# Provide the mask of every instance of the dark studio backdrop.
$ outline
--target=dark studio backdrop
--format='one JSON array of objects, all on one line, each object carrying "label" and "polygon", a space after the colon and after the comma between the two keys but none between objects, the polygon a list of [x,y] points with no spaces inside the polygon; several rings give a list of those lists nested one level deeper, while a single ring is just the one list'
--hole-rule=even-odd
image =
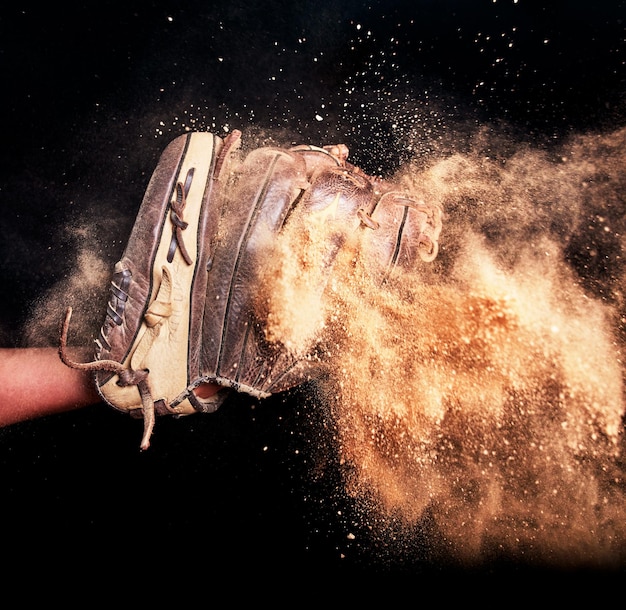
[{"label": "dark studio backdrop", "polygon": [[[102,286],[71,283],[75,269],[82,266],[98,277],[119,258],[151,172],[167,142],[189,128],[216,132],[237,128],[262,141],[348,144],[352,161],[371,173],[392,173],[412,155],[450,154],[465,147],[469,133],[486,124],[513,140],[548,148],[574,132],[617,130],[626,123],[626,5],[620,0],[588,2],[530,2],[526,0],[311,2],[228,0],[173,2],[126,2],[9,3],[0,10],[1,125],[3,142],[0,167],[0,332],[4,346],[55,342],[60,288],[81,301],[73,305],[88,332],[100,324]],[[59,574],[79,569],[97,574],[107,564],[114,577],[131,580],[140,565],[158,579],[171,575],[252,574],[401,575],[419,584],[429,574],[460,573],[425,522],[415,531],[411,552],[372,535],[352,503],[337,491],[339,475],[324,406],[304,389],[257,404],[245,397],[235,397],[213,416],[158,423],[154,446],[143,455],[138,449],[140,425],[101,405],[0,430],[0,507],[3,553],[16,573],[49,569]],[[537,573],[540,569],[502,560],[479,568],[486,573]],[[38,392],[35,379],[27,392]]]}]

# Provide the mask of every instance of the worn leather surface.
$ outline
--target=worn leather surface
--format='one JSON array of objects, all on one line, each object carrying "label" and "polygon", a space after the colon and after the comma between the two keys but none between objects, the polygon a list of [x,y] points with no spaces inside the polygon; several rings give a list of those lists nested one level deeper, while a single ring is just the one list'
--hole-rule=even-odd
[{"label": "worn leather surface", "polygon": [[[191,346],[189,328],[195,327],[190,318],[199,300],[191,295],[201,295],[200,306],[204,303],[206,287],[206,264],[217,227],[217,191],[214,170],[223,141],[210,133],[179,136],[166,147],[152,175],[123,255],[114,270],[108,309],[115,311],[115,315],[107,314],[103,325],[96,355],[96,360],[115,360],[134,370],[149,369],[149,383],[153,401],[161,401],[167,406],[189,383],[188,355]],[[97,385],[106,401],[123,410],[141,409],[142,403],[136,385],[119,385],[117,376],[107,372],[97,372]],[[183,232],[185,247],[192,255],[191,265],[183,258],[180,245],[176,246],[172,202],[178,198],[177,184],[187,185],[186,205],[182,212],[185,228]],[[174,254],[170,262],[168,255],[173,246]],[[188,405],[183,411],[193,411]]]},{"label": "worn leather surface", "polygon": [[[316,335],[295,343],[267,332],[269,301],[279,285],[281,263],[293,263],[298,273],[292,280],[306,285],[303,298],[322,305],[339,254],[347,249],[350,257],[359,257],[376,283],[385,282],[396,268],[409,268],[421,258],[428,260],[434,256],[442,220],[437,209],[419,202],[382,180],[374,178],[347,162],[348,150],[342,145],[323,148],[311,146],[257,148],[231,162],[234,155],[221,138],[208,133],[190,133],[175,139],[164,151],[150,181],[124,254],[113,273],[108,313],[103,327],[96,359],[117,361],[132,371],[148,371],[148,390],[157,412],[187,413],[216,410],[223,397],[200,400],[193,391],[200,383],[213,383],[262,398],[310,381],[329,365]],[[106,401],[119,409],[133,411],[143,408],[139,388],[110,372],[98,372],[98,386]],[[289,246],[276,247],[283,238]],[[322,311],[320,328],[325,327]],[[295,301],[290,308],[303,305]]]}]

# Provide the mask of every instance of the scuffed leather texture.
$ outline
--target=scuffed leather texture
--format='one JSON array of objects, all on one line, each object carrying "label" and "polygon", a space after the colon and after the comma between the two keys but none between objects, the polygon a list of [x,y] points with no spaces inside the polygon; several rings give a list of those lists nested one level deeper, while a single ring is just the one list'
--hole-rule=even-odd
[{"label": "scuffed leather texture", "polygon": [[[436,209],[421,205],[383,180],[374,179],[346,161],[347,148],[325,149],[309,146],[299,146],[291,149],[261,148],[250,152],[236,173],[233,186],[225,191],[217,243],[207,283],[207,293],[200,351],[199,376],[254,393],[269,394],[285,390],[317,377],[327,364],[317,350],[314,342],[292,350],[278,342],[267,340],[264,304],[257,295],[272,293],[272,276],[263,272],[274,263],[270,257],[285,254],[273,250],[274,242],[284,230],[302,231],[302,237],[294,240],[288,256],[298,257],[304,236],[304,227],[315,218],[323,225],[323,241],[317,272],[310,275],[320,281],[310,289],[320,294],[326,289],[337,254],[348,241],[357,246],[374,281],[383,283],[397,267],[410,269],[420,258],[420,236],[426,231],[435,244],[442,224]],[[299,307],[295,301],[290,307]]]},{"label": "scuffed leather texture", "polygon": [[296,361],[278,346],[266,342],[261,323],[255,312],[255,304],[259,266],[272,239],[281,228],[303,190],[308,187],[305,174],[306,167],[303,159],[297,155],[281,149],[263,148],[252,151],[246,158],[234,180],[232,188],[226,193],[219,231],[219,238],[209,273],[200,350],[200,375],[207,378],[232,381],[234,386],[270,393],[301,381],[301,378],[287,382],[292,368],[298,365]]},{"label": "scuffed leather texture", "polygon": [[[116,264],[112,280],[112,292],[109,305],[121,299],[122,310],[121,323],[109,315],[105,318],[101,332],[102,347],[97,350],[96,357],[100,360],[109,359],[122,362],[128,357],[143,320],[143,315],[149,304],[148,299],[152,286],[152,269],[156,252],[168,217],[167,213],[175,186],[175,181],[187,142],[186,138],[181,137],[174,140],[164,150],[148,184],[145,194],[122,257]],[[122,293],[123,297],[118,297],[115,288],[119,288],[120,279],[125,274],[130,280],[127,287]],[[98,373],[99,386],[103,384],[112,374],[109,373]]]},{"label": "scuffed leather texture", "polygon": [[[192,391],[200,384],[210,382],[259,397],[286,390],[318,376],[328,364],[314,337],[295,345],[267,333],[269,296],[276,292],[277,275],[272,273],[287,259],[310,256],[307,266],[312,275],[294,279],[305,284],[304,298],[321,304],[338,254],[347,250],[360,259],[376,283],[383,283],[395,269],[411,269],[425,249],[437,244],[442,219],[436,208],[421,204],[383,180],[372,178],[346,161],[349,152],[344,145],[322,148],[311,146],[256,148],[231,163],[230,144],[211,134],[187,134],[172,141],[164,151],[150,181],[125,250],[113,273],[108,312],[98,344],[96,360],[112,360],[131,370],[148,372],[142,392],[134,383],[120,382],[110,370],[96,372],[98,386],[106,401],[120,410],[179,414],[215,410],[223,398],[202,401]],[[185,185],[193,184],[190,231],[185,220],[184,197]],[[275,246],[286,235],[291,237],[286,250]],[[175,238],[176,229],[184,243],[177,250]],[[213,151],[208,155],[203,152],[205,143]]]},{"label": "scuffed leather texture", "polygon": [[[115,267],[111,287],[109,305],[117,314],[106,316],[97,345],[96,360],[112,360],[130,366],[142,335],[146,331],[149,307],[153,304],[162,282],[162,265],[170,266],[163,254],[167,252],[175,231],[172,215],[172,203],[177,197],[177,183],[184,163],[193,137],[199,139],[209,154],[206,160],[211,166],[196,174],[196,188],[199,192],[197,231],[185,236],[194,251],[193,280],[176,298],[193,315],[198,300],[189,299],[191,295],[201,295],[201,308],[206,290],[206,262],[215,239],[219,209],[217,204],[219,185],[214,179],[214,169],[223,143],[222,139],[211,134],[194,135],[186,134],[175,139],[164,150],[151,177],[122,257]],[[98,371],[96,375],[97,386],[106,401],[121,410],[139,409],[143,406],[136,386],[119,386],[110,371]],[[163,400],[167,404],[188,384],[188,350],[192,350],[200,333],[189,335],[189,328],[199,328],[197,317],[184,330],[185,357],[183,362],[177,362],[171,353],[169,360],[156,368],[167,368],[173,374],[176,369],[178,378],[182,378],[182,386],[168,392],[167,396],[154,395],[153,400]],[[167,360],[167,346],[162,339],[159,347],[161,360]],[[171,274],[175,275],[175,268],[186,265],[177,258],[171,266]],[[152,372],[151,386],[158,389],[162,385]],[[199,173],[208,177],[200,182]],[[176,340],[179,345],[181,341],[179,332]]]}]

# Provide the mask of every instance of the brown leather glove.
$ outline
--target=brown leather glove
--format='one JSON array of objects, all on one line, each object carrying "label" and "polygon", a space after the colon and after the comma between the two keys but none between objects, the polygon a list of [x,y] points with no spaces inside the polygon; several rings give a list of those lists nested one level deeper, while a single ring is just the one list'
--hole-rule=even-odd
[{"label": "brown leather glove", "polygon": [[[437,255],[442,213],[437,207],[419,202],[383,180],[372,178],[348,162],[346,146],[277,148],[263,146],[243,155],[239,151],[241,132],[234,131],[224,140],[211,133],[195,132],[178,137],[166,147],[151,178],[122,258],[114,268],[106,317],[96,344],[95,362],[79,363],[69,359],[65,347],[71,310],[67,313],[60,348],[61,358],[68,366],[93,370],[101,397],[114,408],[144,417],[145,427],[141,447],[148,448],[156,415],[214,412],[233,389],[262,399],[317,377],[329,363],[321,346],[326,325],[325,294],[335,273],[338,258],[358,259],[376,283],[386,282],[397,269],[409,270],[421,260],[430,261]],[[207,398],[200,398],[199,386],[209,383],[221,386],[224,390]]]}]

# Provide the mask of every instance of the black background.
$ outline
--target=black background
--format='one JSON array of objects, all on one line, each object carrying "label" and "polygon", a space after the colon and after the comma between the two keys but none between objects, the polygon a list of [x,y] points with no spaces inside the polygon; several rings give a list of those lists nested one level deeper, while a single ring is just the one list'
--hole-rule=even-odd
[{"label": "black background", "polygon": [[[452,149],[463,125],[497,124],[510,133],[538,144],[556,141],[574,131],[613,129],[626,121],[626,5],[622,2],[528,2],[524,0],[325,2],[233,1],[145,2],[19,3],[0,9],[1,123],[0,234],[0,329],[5,346],[21,344],[36,301],[71,274],[80,242],[65,226],[92,222],[91,247],[111,265],[120,253],[151,172],[165,144],[188,126],[220,132],[225,127],[254,130],[291,141],[324,144],[340,141],[350,146],[352,160],[371,172],[388,173],[405,160],[396,144],[414,125],[396,129],[386,110],[412,104],[421,108],[424,151],[430,138]],[[202,583],[208,598],[225,585],[224,574],[239,580],[229,594],[236,600],[250,576],[261,575],[269,591],[282,591],[295,575],[323,584],[329,576],[368,578],[372,575],[398,576],[420,588],[437,575],[453,580],[468,572],[450,562],[425,524],[411,554],[371,535],[354,507],[338,493],[331,438],[323,408],[302,390],[258,405],[244,397],[235,398],[213,416],[160,423],[151,451],[139,453],[140,425],[101,405],[0,430],[0,504],[2,551],[12,574],[51,574],[70,589],[77,573],[113,583],[144,581],[154,591],[168,581]],[[542,569],[499,562],[474,569],[472,576],[539,575]],[[319,456],[326,454],[325,470],[319,471]]]}]

